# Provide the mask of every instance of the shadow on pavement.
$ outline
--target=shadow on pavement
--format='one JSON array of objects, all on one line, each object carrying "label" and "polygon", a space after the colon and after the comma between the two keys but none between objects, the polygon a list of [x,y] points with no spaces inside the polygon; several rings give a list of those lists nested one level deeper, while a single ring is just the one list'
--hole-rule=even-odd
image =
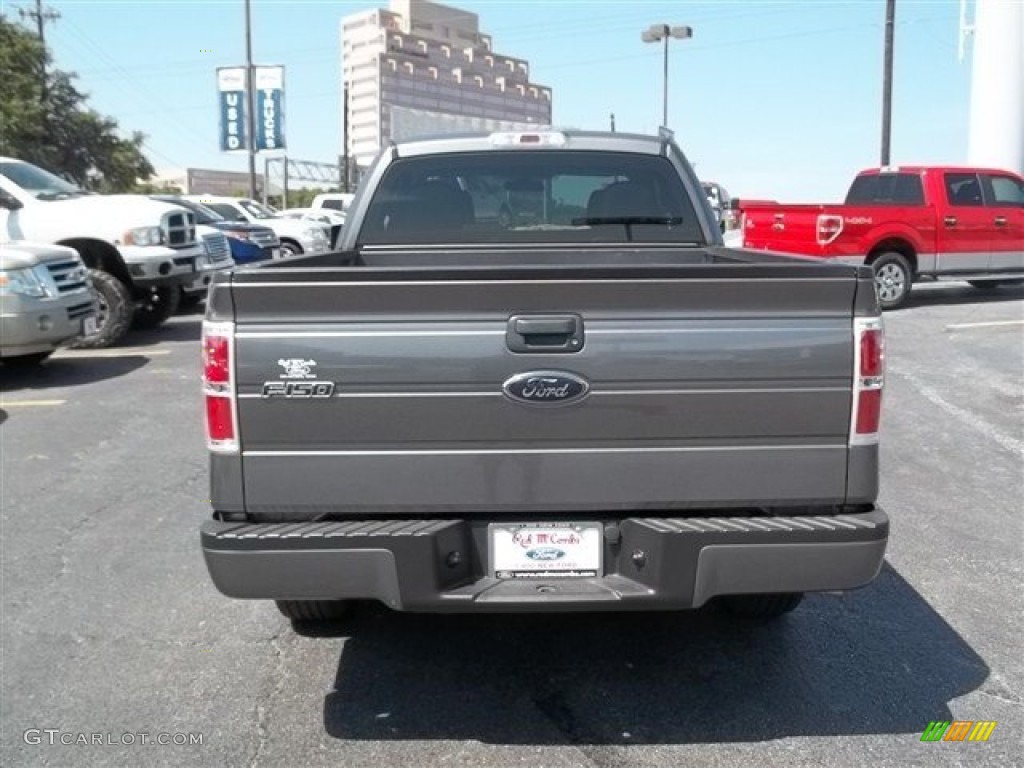
[{"label": "shadow on pavement", "polygon": [[133,330],[117,345],[116,349],[130,349],[134,347],[149,347],[158,345],[162,343],[184,341],[200,341],[203,313],[192,314],[176,316],[164,324],[157,328],[149,330]]},{"label": "shadow on pavement", "polygon": [[1006,286],[988,290],[977,289],[964,283],[954,282],[930,282],[915,286],[910,296],[902,307],[888,312],[900,312],[917,307],[947,305],[985,304],[1024,300],[1024,285]]},{"label": "shadow on pavement", "polygon": [[102,357],[56,357],[34,368],[2,368],[3,375],[0,379],[0,392],[10,392],[22,390],[40,390],[93,383],[126,375],[147,365],[151,360],[143,354],[112,358]]},{"label": "shadow on pavement", "polygon": [[[888,564],[872,586],[850,594],[810,596],[797,611],[773,625],[746,624],[713,613],[441,616],[405,615],[369,607],[332,631],[346,636],[334,689],[324,702],[325,729],[332,738],[362,740],[474,740],[494,744],[671,744],[769,740],[787,736],[921,733],[930,720],[953,719],[946,703],[981,686],[990,673],[985,662]],[[332,634],[325,624],[309,632],[316,637]]]}]

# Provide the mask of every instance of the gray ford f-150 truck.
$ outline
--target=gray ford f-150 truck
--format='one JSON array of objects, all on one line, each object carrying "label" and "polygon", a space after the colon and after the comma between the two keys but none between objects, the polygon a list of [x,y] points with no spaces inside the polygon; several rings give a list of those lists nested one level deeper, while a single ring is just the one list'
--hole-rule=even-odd
[{"label": "gray ford f-150 truck", "polygon": [[[296,620],[336,617],[351,599],[373,599],[399,610],[436,612],[691,609],[714,599],[738,613],[768,617],[791,611],[804,592],[856,588],[874,579],[882,564],[890,524],[876,503],[883,354],[882,324],[870,269],[725,248],[698,179],[671,137],[542,131],[426,140],[389,146],[381,152],[354,200],[338,252],[284,260],[214,278],[204,325],[203,369],[214,517],[201,526],[202,549],[215,586],[231,597],[275,599],[284,614]],[[495,202],[514,190],[530,217],[498,217]]]}]

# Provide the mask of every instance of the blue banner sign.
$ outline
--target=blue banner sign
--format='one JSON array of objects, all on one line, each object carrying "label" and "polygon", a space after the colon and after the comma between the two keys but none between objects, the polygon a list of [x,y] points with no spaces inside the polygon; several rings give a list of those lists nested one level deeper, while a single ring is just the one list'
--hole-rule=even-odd
[{"label": "blue banner sign", "polygon": [[280,66],[255,67],[254,81],[256,86],[255,97],[255,133],[257,150],[276,150],[285,148],[284,117],[284,68]]},{"label": "blue banner sign", "polygon": [[246,80],[244,67],[234,67],[217,69],[218,95],[220,111],[220,151],[235,151],[248,149],[246,128],[245,93]]}]

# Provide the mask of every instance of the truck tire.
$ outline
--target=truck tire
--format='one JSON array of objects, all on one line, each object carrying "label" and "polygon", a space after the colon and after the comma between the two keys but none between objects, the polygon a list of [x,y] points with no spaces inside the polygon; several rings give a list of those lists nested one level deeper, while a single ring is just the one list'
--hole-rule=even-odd
[{"label": "truck tire", "polygon": [[176,286],[158,288],[145,303],[136,307],[131,325],[137,329],[151,329],[160,326],[178,310],[181,294],[180,289]]},{"label": "truck tire", "polygon": [[802,602],[803,593],[776,593],[772,594],[755,594],[723,596],[719,598],[721,607],[728,613],[746,618],[768,620],[777,618],[792,611]]},{"label": "truck tire", "polygon": [[89,274],[93,289],[94,298],[98,306],[96,333],[78,338],[70,343],[69,347],[78,349],[97,348],[111,347],[126,335],[131,326],[134,306],[130,291],[124,284],[111,274],[97,269],[89,269]]},{"label": "truck tire", "polygon": [[333,601],[325,601],[279,600],[275,603],[280,612],[286,617],[294,621],[328,621],[339,620],[347,615],[350,605],[348,601],[341,600]]},{"label": "truck tire", "polygon": [[913,279],[913,271],[905,256],[898,252],[890,251],[883,253],[872,262],[875,278],[875,284],[880,306],[884,310],[897,308],[904,303],[911,291]]},{"label": "truck tire", "polygon": [[52,355],[53,350],[48,351],[7,357],[2,358],[2,363],[7,366],[18,368],[28,368],[36,366],[42,363]]}]

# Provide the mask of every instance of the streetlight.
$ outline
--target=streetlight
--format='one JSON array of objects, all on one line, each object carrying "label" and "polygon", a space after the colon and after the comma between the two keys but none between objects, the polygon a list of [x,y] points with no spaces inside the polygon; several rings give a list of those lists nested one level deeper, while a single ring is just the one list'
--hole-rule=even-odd
[{"label": "streetlight", "polygon": [[681,39],[688,39],[693,37],[693,29],[689,26],[677,26],[671,27],[666,24],[656,24],[643,31],[642,36],[643,42],[656,42],[664,40],[664,63],[663,86],[663,127],[667,128],[668,94],[668,45],[670,38]]}]

